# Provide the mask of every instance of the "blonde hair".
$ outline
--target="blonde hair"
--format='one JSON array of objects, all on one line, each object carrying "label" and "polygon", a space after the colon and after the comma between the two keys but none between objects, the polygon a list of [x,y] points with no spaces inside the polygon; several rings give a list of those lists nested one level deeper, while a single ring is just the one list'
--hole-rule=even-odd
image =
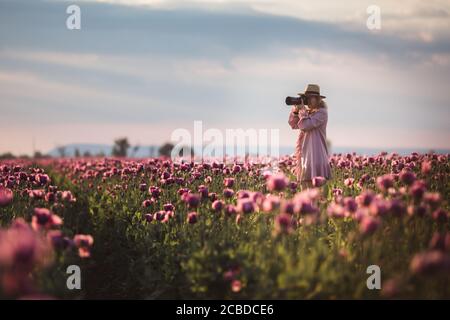
[{"label": "blonde hair", "polygon": [[321,98],[320,97],[319,108],[323,108],[328,109],[327,103]]}]

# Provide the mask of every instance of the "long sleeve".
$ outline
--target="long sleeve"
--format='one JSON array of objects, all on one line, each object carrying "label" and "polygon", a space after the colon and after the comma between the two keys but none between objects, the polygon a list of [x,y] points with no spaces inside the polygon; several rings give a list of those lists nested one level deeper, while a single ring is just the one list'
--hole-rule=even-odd
[{"label": "long sleeve", "polygon": [[297,124],[298,128],[304,131],[308,131],[318,127],[320,126],[327,121],[328,116],[327,112],[323,110],[320,110],[314,113],[315,114],[309,115],[301,116]]},{"label": "long sleeve", "polygon": [[299,120],[299,116],[293,113],[293,111],[290,112],[290,113],[288,122],[292,129],[299,129],[298,124]]}]

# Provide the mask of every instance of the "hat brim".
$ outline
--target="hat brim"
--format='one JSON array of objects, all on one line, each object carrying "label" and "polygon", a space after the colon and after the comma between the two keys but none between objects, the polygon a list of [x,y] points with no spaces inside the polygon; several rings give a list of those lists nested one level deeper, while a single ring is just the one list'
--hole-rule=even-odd
[{"label": "hat brim", "polygon": [[319,94],[313,93],[309,93],[301,92],[297,94],[300,95],[304,95],[308,94],[313,95],[317,95],[321,97],[321,98],[325,98],[327,97]]}]

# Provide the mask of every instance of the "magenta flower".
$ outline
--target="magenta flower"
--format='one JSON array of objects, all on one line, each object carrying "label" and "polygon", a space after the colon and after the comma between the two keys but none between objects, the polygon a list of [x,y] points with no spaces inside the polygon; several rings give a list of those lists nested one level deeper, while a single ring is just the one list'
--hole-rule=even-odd
[{"label": "magenta flower", "polygon": [[220,200],[215,200],[212,204],[212,209],[217,212],[218,212],[222,210],[224,206],[224,202]]},{"label": "magenta flower", "polygon": [[242,167],[239,165],[235,164],[232,169],[233,174],[234,174],[238,173],[242,171]]},{"label": "magenta flower", "polygon": [[431,250],[439,250],[445,252],[445,251],[450,252],[450,233],[442,234],[438,232],[436,232],[433,236],[431,240],[430,239],[429,248]]},{"label": "magenta flower", "polygon": [[166,211],[174,211],[175,209],[174,205],[170,203],[167,203],[163,205],[163,209]]},{"label": "magenta flower", "polygon": [[432,168],[432,164],[431,161],[423,161],[421,165],[421,170],[422,174],[426,175],[430,172]]},{"label": "magenta flower", "polygon": [[344,207],[339,204],[335,203],[331,203],[328,207],[327,210],[328,216],[332,217],[333,218],[341,218],[345,217],[345,211]]},{"label": "magenta flower", "polygon": [[145,220],[149,223],[153,221],[153,214],[145,214],[144,217]]},{"label": "magenta flower", "polygon": [[50,182],[50,178],[49,177],[47,174],[36,174],[35,177],[35,181],[42,185],[44,185]]},{"label": "magenta flower", "polygon": [[354,213],[357,209],[358,206],[355,200],[351,197],[345,197],[343,201],[344,203],[345,210],[350,213]]},{"label": "magenta flower", "polygon": [[73,246],[74,245],[73,241],[69,238],[64,236],[62,232],[59,230],[49,230],[47,233],[47,237],[50,242],[56,250],[57,249],[64,250]]},{"label": "magenta flower", "polygon": [[90,235],[81,234],[77,234],[76,236],[75,234],[74,241],[73,239],[75,245],[78,249],[79,256],[82,258],[86,258],[90,257],[91,253],[90,251],[94,241],[93,237]]},{"label": "magenta flower", "polygon": [[9,205],[9,204],[13,202],[13,192],[9,188],[5,188],[2,186],[0,186],[0,207]]},{"label": "magenta flower", "polygon": [[158,211],[153,214],[153,220],[157,221],[161,221],[165,218],[166,214],[166,211],[162,210]]},{"label": "magenta flower", "polygon": [[306,199],[301,199],[301,200],[297,202],[298,208],[298,212],[303,215],[306,215],[318,213],[319,210],[312,204],[310,200]]},{"label": "magenta flower", "polygon": [[338,188],[334,188],[332,191],[332,192],[334,196],[338,196],[342,195],[343,191],[342,189]]},{"label": "magenta flower", "polygon": [[292,233],[294,229],[294,225],[292,216],[290,214],[284,213],[279,213],[275,218],[275,224],[274,233],[275,235],[284,234],[288,234]]},{"label": "magenta flower", "polygon": [[389,212],[390,206],[389,202],[383,199],[377,199],[371,203],[369,207],[369,211],[372,215],[377,216],[383,216],[387,214]]},{"label": "magenta flower", "polygon": [[236,207],[230,204],[229,204],[225,206],[225,210],[224,210],[226,215],[228,216],[232,216],[236,214],[237,212],[236,208],[234,208]]},{"label": "magenta flower", "polygon": [[241,213],[245,213],[246,214],[251,213],[256,209],[252,200],[248,198],[242,198],[244,199],[239,199],[237,205],[237,211]]},{"label": "magenta flower", "polygon": [[312,178],[312,183],[313,187],[319,187],[323,186],[326,182],[327,181],[326,178],[325,178],[321,176],[317,176]]},{"label": "magenta flower", "polygon": [[227,188],[232,188],[234,184],[234,178],[225,178],[224,181],[224,186]]},{"label": "magenta flower", "polygon": [[423,197],[424,202],[428,204],[432,209],[436,209],[440,204],[442,199],[441,200],[441,195],[437,192],[426,192]]},{"label": "magenta flower", "polygon": [[416,180],[411,187],[410,192],[411,196],[417,201],[420,201],[425,193],[426,191],[426,183],[422,180]]},{"label": "magenta flower", "polygon": [[372,191],[368,190],[366,190],[359,195],[355,197],[355,199],[360,206],[368,207],[370,205],[374,198],[374,194]]},{"label": "magenta flower", "polygon": [[279,207],[280,207],[280,197],[268,194],[270,195],[266,196],[262,203],[262,210],[265,212],[269,212]]},{"label": "magenta flower", "polygon": [[187,204],[189,208],[196,208],[200,204],[200,200],[201,198],[199,194],[189,193],[187,193],[185,197],[185,201]]},{"label": "magenta flower", "polygon": [[348,187],[351,187],[353,184],[355,179],[353,178],[348,178],[344,180],[344,184]]},{"label": "magenta flower", "polygon": [[4,268],[10,270],[28,274],[36,266],[47,266],[51,261],[52,250],[45,238],[41,237],[39,233],[34,232],[24,220],[18,218],[9,229],[0,229],[0,268]]},{"label": "magenta flower", "polygon": [[401,200],[396,199],[392,199],[389,204],[389,210],[391,214],[397,217],[401,217],[402,216],[406,213],[406,209],[404,205]]},{"label": "magenta flower", "polygon": [[214,201],[217,199],[217,194],[214,192],[210,192],[208,195],[209,200],[213,202]]},{"label": "magenta flower", "polygon": [[448,214],[447,211],[441,208],[437,209],[438,210],[433,211],[432,215],[433,219],[441,223],[445,223],[446,222],[448,218]]},{"label": "magenta flower", "polygon": [[155,186],[150,186],[149,188],[149,192],[152,197],[157,198],[160,196],[161,192],[160,188]]},{"label": "magenta flower", "polygon": [[450,256],[440,251],[436,250],[428,251],[416,254],[411,261],[410,265],[410,269],[413,274],[418,274],[422,275],[427,274],[433,274],[437,272],[448,272],[450,269]]},{"label": "magenta flower", "polygon": [[225,188],[223,191],[223,194],[225,198],[229,198],[233,197],[234,193],[234,191],[233,190],[229,188]]},{"label": "magenta flower", "polygon": [[155,202],[155,201],[152,197],[151,199],[147,199],[142,202],[142,206],[146,208],[147,208],[154,204]]},{"label": "magenta flower", "polygon": [[285,174],[276,174],[278,175],[273,175],[268,178],[267,182],[267,186],[268,190],[273,191],[280,191],[284,190],[287,186],[289,182],[289,180],[283,175]]},{"label": "magenta flower", "polygon": [[204,199],[208,198],[208,193],[209,195],[208,188],[206,186],[202,185],[201,184],[198,188],[198,191],[201,196],[202,199]]},{"label": "magenta flower", "polygon": [[147,189],[147,184],[145,183],[141,183],[139,186],[139,190],[143,192],[145,192]]},{"label": "magenta flower", "polygon": [[364,216],[360,222],[360,232],[364,235],[369,235],[373,233],[378,229],[380,225],[380,221],[376,218],[369,216]]},{"label": "magenta flower", "polygon": [[416,175],[411,171],[403,169],[399,176],[400,180],[405,184],[409,186],[413,184],[416,179]]},{"label": "magenta flower", "polygon": [[32,218],[32,222],[31,224],[34,230],[38,230],[45,229],[47,230],[53,227],[62,225],[62,219],[58,216],[54,214],[49,210],[45,208],[35,208],[34,210],[34,214]]},{"label": "magenta flower", "polygon": [[393,187],[394,183],[394,178],[392,174],[385,174],[385,175],[378,177],[377,177],[376,181],[378,188],[382,191],[386,192],[389,188]]},{"label": "magenta flower", "polygon": [[241,291],[242,287],[242,284],[240,280],[233,280],[231,283],[231,290],[236,293]]},{"label": "magenta flower", "polygon": [[187,221],[189,224],[193,224],[197,222],[198,218],[197,220],[197,213],[195,212],[191,212],[189,213],[188,213],[187,217]]}]

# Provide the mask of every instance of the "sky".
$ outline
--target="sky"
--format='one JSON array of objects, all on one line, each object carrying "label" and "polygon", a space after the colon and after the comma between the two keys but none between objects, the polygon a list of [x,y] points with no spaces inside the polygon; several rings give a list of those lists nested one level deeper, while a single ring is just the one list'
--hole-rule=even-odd
[{"label": "sky", "polygon": [[[298,132],[287,124],[289,109],[284,103],[285,97],[303,91],[307,83],[318,83],[328,104],[327,136],[333,146],[388,148],[431,148],[450,149],[450,1],[387,1],[358,0],[336,1],[260,0],[242,1],[120,0],[86,1],[0,0],[0,153],[31,154],[34,150],[47,151],[57,146],[74,143],[112,143],[115,138],[126,136],[132,144],[151,145],[167,142],[173,131],[182,127],[193,132],[195,120],[202,120],[204,129],[278,129],[281,146],[294,146]],[[81,10],[81,30],[68,30],[66,7],[77,4]],[[381,9],[381,29],[372,31],[367,28],[368,6],[374,4]]]}]

